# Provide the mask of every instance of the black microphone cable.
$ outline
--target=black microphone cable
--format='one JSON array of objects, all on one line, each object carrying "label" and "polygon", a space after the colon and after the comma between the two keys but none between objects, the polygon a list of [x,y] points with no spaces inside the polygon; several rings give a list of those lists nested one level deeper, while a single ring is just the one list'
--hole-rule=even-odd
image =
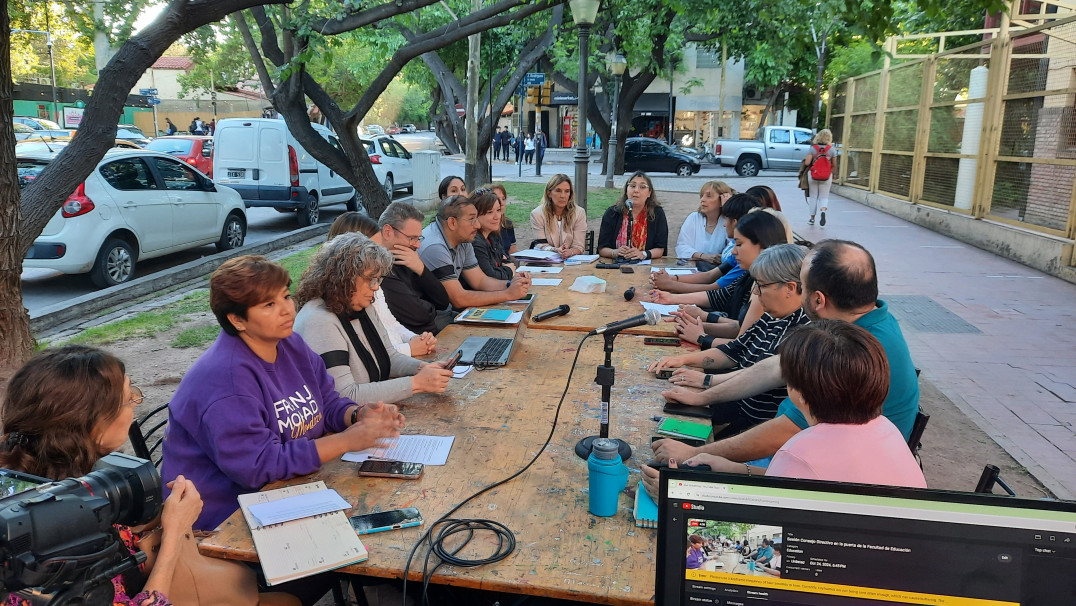
[{"label": "black microphone cable", "polygon": [[[440,567],[446,564],[461,567],[474,567],[498,562],[508,557],[514,550],[516,545],[515,536],[507,526],[494,520],[482,519],[458,519],[449,517],[473,499],[518,477],[530,468],[546,450],[554,435],[562,406],[568,392],[583,343],[593,335],[588,334],[579,342],[564,388],[557,405],[549,434],[541,447],[528,463],[511,475],[485,487],[462,500],[430,525],[413,547],[408,556],[403,575],[402,602],[406,603],[408,577],[413,558],[421,545],[427,543],[430,547],[424,558],[422,580],[422,597],[420,604],[428,604],[427,590],[432,578]],[[491,531],[497,538],[497,548],[493,554],[485,558],[469,559],[455,556],[470,542],[476,531]],[[464,533],[464,539],[458,546],[450,550],[444,547],[445,540],[454,535]],[[430,559],[434,554],[441,560],[429,569]],[[435,529],[442,525],[446,526],[435,534]]]}]

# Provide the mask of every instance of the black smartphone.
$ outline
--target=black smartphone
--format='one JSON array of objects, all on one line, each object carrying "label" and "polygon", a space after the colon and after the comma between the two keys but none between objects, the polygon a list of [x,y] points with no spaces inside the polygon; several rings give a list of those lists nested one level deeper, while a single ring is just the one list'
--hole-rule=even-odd
[{"label": "black smartphone", "polygon": [[422,474],[424,470],[423,464],[419,463],[368,459],[360,464],[357,472],[359,476],[378,477],[412,480],[418,479]]},{"label": "black smartphone", "polygon": [[658,379],[670,379],[674,373],[673,369],[666,368],[658,370],[656,374]]},{"label": "black smartphone", "polygon": [[677,337],[644,337],[644,345],[676,346],[681,345],[681,340]]},{"label": "black smartphone", "polygon": [[423,525],[424,520],[416,507],[407,508],[375,513],[356,515],[349,518],[352,528],[360,535]]},{"label": "black smartphone", "polygon": [[463,355],[462,349],[459,349],[448,359],[445,368],[451,370],[458,365]]},{"label": "black smartphone", "polygon": [[628,265],[621,265],[620,268],[620,272],[622,273],[629,274],[634,273],[634,268]]},{"label": "black smartphone", "polygon": [[651,441],[652,444],[658,440],[665,439],[670,439],[678,441],[690,446],[695,447],[700,447],[704,445],[706,441],[701,440],[682,438],[675,438],[668,436],[656,435],[658,436],[652,436]]},{"label": "black smartphone", "polygon": [[666,401],[663,407],[663,412],[668,414],[707,419],[712,418],[712,412],[709,406],[693,406],[680,403],[668,402]]},{"label": "black smartphone", "polygon": [[620,265],[616,263],[599,263],[594,266],[598,269],[616,269],[620,268]]}]

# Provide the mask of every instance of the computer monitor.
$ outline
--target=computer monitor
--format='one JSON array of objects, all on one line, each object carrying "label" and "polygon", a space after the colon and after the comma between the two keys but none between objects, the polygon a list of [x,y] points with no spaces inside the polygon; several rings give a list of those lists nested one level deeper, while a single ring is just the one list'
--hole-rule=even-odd
[{"label": "computer monitor", "polygon": [[1024,499],[1004,496],[871,486],[670,469],[661,471],[655,606],[696,605],[740,606],[745,605],[847,606],[907,604],[941,606],[1026,606],[1076,604],[1076,502]]}]

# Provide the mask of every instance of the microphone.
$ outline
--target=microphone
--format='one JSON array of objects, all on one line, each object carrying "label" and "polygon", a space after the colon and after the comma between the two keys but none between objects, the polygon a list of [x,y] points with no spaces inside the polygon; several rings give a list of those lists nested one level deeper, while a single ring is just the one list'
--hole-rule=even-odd
[{"label": "microphone", "polygon": [[563,304],[550,310],[536,314],[531,319],[536,322],[540,322],[552,318],[564,315],[570,312],[570,306]]},{"label": "microphone", "polygon": [[606,334],[614,334],[624,330],[643,325],[656,325],[660,320],[661,315],[658,311],[651,309],[647,309],[645,313],[623,320],[610,323],[600,327],[590,332],[589,335]]},{"label": "microphone", "polygon": [[629,211],[633,211],[633,204],[631,199],[626,197],[625,202],[627,207]]},{"label": "microphone", "polygon": [[636,287],[632,286],[624,292],[624,297],[625,301],[629,301],[633,299],[635,295],[635,288]]}]

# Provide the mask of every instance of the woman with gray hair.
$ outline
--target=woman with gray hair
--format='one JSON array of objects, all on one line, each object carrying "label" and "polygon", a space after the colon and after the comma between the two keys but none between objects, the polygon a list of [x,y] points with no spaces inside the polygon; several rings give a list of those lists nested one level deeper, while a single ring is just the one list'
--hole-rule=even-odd
[{"label": "woman with gray hair", "polygon": [[339,235],[324,245],[314,257],[301,279],[296,294],[297,304],[302,307],[295,319],[295,329],[324,361],[339,393],[361,404],[380,401],[388,403],[397,402],[416,393],[442,393],[453,373],[441,363],[425,363],[400,353],[391,346],[384,327],[371,305],[383,279],[394,263],[389,252],[360,233],[353,232]]},{"label": "woman with gray hair", "polygon": [[[758,297],[764,311],[761,318],[736,339],[713,348],[678,356],[666,357],[650,366],[652,371],[675,366],[700,366],[705,370],[740,369],[748,367],[776,354],[779,345],[792,328],[810,322],[801,306],[800,270],[806,249],[794,244],[781,244],[764,249],[753,262],[749,270],[754,281],[753,294]],[[732,436],[775,416],[779,404],[788,394],[783,386],[731,402],[711,406],[712,419],[715,429],[715,440]],[[710,388],[714,375],[681,368],[674,372],[670,380],[677,388],[662,393],[668,401],[679,402],[678,395],[687,392],[686,387]]]}]

